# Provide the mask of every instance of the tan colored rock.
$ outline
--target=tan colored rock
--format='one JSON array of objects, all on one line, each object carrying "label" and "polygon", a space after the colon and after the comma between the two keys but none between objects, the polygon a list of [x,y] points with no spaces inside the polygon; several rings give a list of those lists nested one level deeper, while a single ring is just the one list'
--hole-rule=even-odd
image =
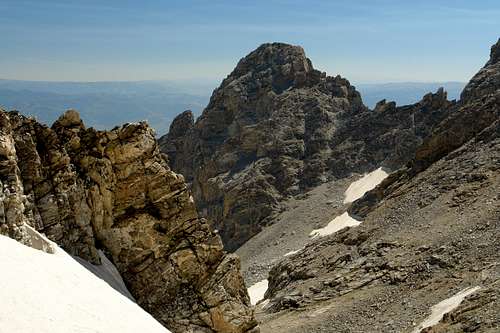
[{"label": "tan colored rock", "polygon": [[140,305],[173,332],[246,332],[254,328],[256,324],[245,286],[239,272],[239,259],[224,252],[220,238],[209,227],[205,220],[198,218],[194,203],[183,177],[171,171],[159,150],[152,129],[144,123],[128,124],[110,131],[97,131],[91,128],[86,129],[75,111],[69,111],[59,118],[50,129],[18,114],[1,111],[0,115],[2,123],[0,139],[0,177],[4,190],[1,202],[4,214],[0,227],[1,232],[26,243],[31,239],[25,233],[24,225],[31,225],[57,243],[70,253],[97,264],[101,261],[97,249],[104,251],[117,267],[131,293]]}]

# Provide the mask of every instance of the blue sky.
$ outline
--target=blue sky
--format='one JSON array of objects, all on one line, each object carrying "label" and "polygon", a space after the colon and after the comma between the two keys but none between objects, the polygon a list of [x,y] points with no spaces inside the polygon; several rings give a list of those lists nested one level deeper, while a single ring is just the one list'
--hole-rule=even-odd
[{"label": "blue sky", "polygon": [[198,1],[174,1],[34,0],[0,0],[0,32],[2,48],[0,58],[0,78],[39,80],[99,81],[105,80],[196,79],[220,80],[230,72],[240,58],[264,42],[279,41],[303,46],[315,67],[332,75],[340,74],[355,82],[422,81],[466,81],[484,64],[489,54],[489,48],[500,36],[500,0],[417,1],[376,0],[340,1],[299,0],[235,1],[216,0]]}]

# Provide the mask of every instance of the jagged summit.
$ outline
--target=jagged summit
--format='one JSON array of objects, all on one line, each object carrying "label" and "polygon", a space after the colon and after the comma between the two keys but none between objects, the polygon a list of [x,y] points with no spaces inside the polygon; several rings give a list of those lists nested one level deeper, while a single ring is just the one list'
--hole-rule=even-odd
[{"label": "jagged summit", "polygon": [[[184,147],[185,140],[183,138],[194,129],[194,116],[191,110],[186,110],[175,117],[170,126],[168,134],[161,137],[158,141],[161,148],[162,152],[166,154],[166,157],[169,161],[169,165],[174,169],[179,169],[179,165],[187,165],[188,161],[184,160],[182,156],[177,155],[178,150],[182,151],[189,149]],[[190,177],[192,173],[189,172],[184,175]],[[190,158],[189,156],[185,156],[183,157]]]},{"label": "jagged summit", "polygon": [[497,42],[491,47],[489,64],[491,64],[496,63],[500,61],[500,37]]},{"label": "jagged summit", "polygon": [[281,43],[267,43],[262,45],[245,57],[241,59],[234,70],[223,83],[222,86],[226,84],[231,84],[233,81],[246,76],[252,76],[260,81],[264,85],[270,85],[275,93],[279,93],[291,87],[302,87],[313,73],[318,76],[319,72],[315,72],[311,62],[306,56],[302,47]]},{"label": "jagged summit", "polygon": [[194,116],[191,110],[186,110],[179,115],[175,117],[173,121],[170,126],[169,133],[175,136],[178,136],[187,131],[191,129],[194,125]]},{"label": "jagged summit", "polygon": [[310,88],[314,87],[322,92],[337,98],[346,98],[352,105],[353,110],[364,109],[360,95],[348,81],[340,76],[332,77],[321,71],[314,69],[312,62],[306,55],[303,47],[282,43],[265,43],[240,60],[235,68],[216,90],[213,95],[207,109],[213,107],[220,98],[221,89],[227,94],[231,93],[241,95],[248,99],[259,98],[270,92],[281,94],[289,89]]},{"label": "jagged summit", "polygon": [[500,38],[491,48],[489,61],[485,65],[468,83],[462,92],[461,97],[462,103],[465,103],[473,99],[475,99],[481,96],[486,96],[496,91],[498,86],[500,85]]},{"label": "jagged summit", "polygon": [[83,121],[81,120],[80,115],[76,110],[70,109],[65,112],[58,118],[54,124],[54,126],[71,127],[75,126],[78,127],[84,127]]},{"label": "jagged summit", "polygon": [[271,43],[264,43],[240,60],[230,76],[239,72],[245,72],[249,70],[253,70],[257,67],[271,65],[271,64],[278,65],[284,65],[288,63],[292,64],[296,63],[297,67],[295,68],[298,70],[302,69],[307,72],[313,70],[312,64],[306,56],[304,49],[300,46],[277,42]]}]

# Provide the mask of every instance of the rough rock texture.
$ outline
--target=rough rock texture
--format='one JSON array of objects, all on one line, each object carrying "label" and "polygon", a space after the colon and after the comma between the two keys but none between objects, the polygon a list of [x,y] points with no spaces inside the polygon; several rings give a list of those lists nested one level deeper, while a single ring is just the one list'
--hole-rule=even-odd
[{"label": "rough rock texture", "polygon": [[400,170],[388,177],[384,184],[368,194],[361,200],[354,203],[350,210],[351,214],[361,217],[365,216],[382,198],[392,193],[397,185],[426,169],[428,166],[449,154],[454,150],[458,148],[487,128],[500,118],[500,60],[498,56],[500,48],[500,40],[492,46],[490,59],[486,64],[469,82],[462,93],[462,97],[457,106],[457,112],[450,113],[448,117],[434,128],[434,133],[421,144],[416,151],[415,156],[411,161],[406,170]]},{"label": "rough rock texture", "polygon": [[214,92],[208,106],[193,125],[191,114],[183,113],[173,123],[168,134],[160,139],[161,149],[170,155],[170,165],[177,172],[182,173],[191,184],[198,210],[220,233],[227,249],[234,250],[272,221],[272,215],[280,209],[280,203],[283,198],[301,193],[305,190],[329,179],[346,177],[355,172],[371,171],[381,165],[392,170],[401,166],[411,158],[417,145],[430,133],[431,129],[455,107],[455,103],[447,101],[445,92],[440,90],[435,94],[430,94],[414,105],[398,108],[392,103],[380,102],[372,113],[362,103],[360,95],[348,81],[340,76],[331,77],[315,69],[301,47],[275,43],[263,45],[240,61],[233,71]]},{"label": "rough rock texture", "polygon": [[442,319],[439,323],[429,328],[422,330],[422,333],[451,333],[474,332],[497,332],[500,327],[498,312],[500,308],[500,279],[489,286],[480,290],[467,298],[454,310],[444,315]]},{"label": "rough rock texture", "polygon": [[142,307],[173,332],[246,332],[254,328],[256,324],[245,287],[239,271],[239,258],[225,253],[219,236],[212,232],[205,220],[198,218],[194,203],[182,176],[171,171],[159,150],[152,129],[144,123],[128,124],[109,131],[99,131],[85,128],[77,112],[69,110],[49,128],[17,113],[0,111],[0,179],[2,186],[0,232],[30,245],[29,227],[44,233],[68,252],[96,264],[100,263],[98,249],[102,249],[116,265],[133,296]]},{"label": "rough rock texture", "polygon": [[29,246],[29,239],[25,225],[27,218],[24,214],[25,206],[27,199],[23,192],[23,186],[18,166],[14,141],[12,137],[12,131],[9,119],[3,111],[0,114],[0,183],[1,188],[0,199],[0,232]]},{"label": "rough rock texture", "polygon": [[491,47],[490,58],[486,64],[469,82],[464,89],[461,95],[461,100],[468,103],[469,101],[493,94],[498,90],[498,86],[500,82],[500,38],[499,41]]},{"label": "rough rock texture", "polygon": [[[192,149],[188,146],[190,142],[184,138],[189,136],[194,127],[194,116],[191,110],[187,110],[176,117],[171,124],[169,130],[168,134],[162,137],[158,141],[158,143],[161,148],[161,151],[167,155],[168,161],[170,166],[174,171],[184,166],[192,166],[190,159],[193,157],[182,153],[182,152],[191,150]],[[191,179],[193,172],[191,169],[185,169],[183,176]]]},{"label": "rough rock texture", "polygon": [[300,252],[285,259],[272,269],[269,276],[269,288],[265,296],[270,299],[261,314],[263,332],[345,332],[349,331],[370,332],[411,332],[430,312],[430,307],[470,286],[480,286],[481,290],[467,298],[463,304],[443,318],[439,324],[423,331],[428,332],[497,332],[500,328],[500,313],[497,299],[500,268],[498,261],[500,228],[500,94],[499,42],[492,48],[491,59],[466,87],[456,110],[443,120],[417,150],[413,159],[407,166],[392,174],[376,188],[354,203],[348,212],[364,221],[357,228],[348,228],[313,242]]}]

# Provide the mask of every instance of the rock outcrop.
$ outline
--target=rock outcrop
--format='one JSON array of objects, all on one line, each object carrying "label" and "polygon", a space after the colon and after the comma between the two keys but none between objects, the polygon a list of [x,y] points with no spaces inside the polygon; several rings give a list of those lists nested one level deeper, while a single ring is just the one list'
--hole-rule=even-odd
[{"label": "rock outcrop", "polygon": [[28,231],[32,228],[44,233],[68,252],[95,264],[100,264],[99,250],[103,250],[116,266],[137,303],[173,332],[248,332],[257,326],[239,270],[239,258],[225,253],[219,236],[212,231],[204,219],[198,218],[194,203],[183,177],[170,170],[157,145],[153,130],[145,123],[127,124],[109,131],[98,131],[84,126],[77,112],[69,110],[49,128],[15,112],[0,111],[0,179],[2,187],[0,217],[0,232],[30,246],[33,240]]},{"label": "rock outcrop", "polygon": [[362,199],[354,203],[350,210],[351,214],[362,217],[375,207],[384,197],[395,191],[395,187],[421,172],[438,160],[445,157],[489,127],[493,128],[500,117],[500,60],[498,56],[500,48],[500,40],[492,46],[490,59],[482,69],[471,79],[462,92],[460,101],[456,106],[457,112],[452,112],[445,120],[435,126],[434,131],[416,150],[414,157],[405,170],[401,170],[391,176],[385,181],[384,185],[369,193]]},{"label": "rock outcrop", "polygon": [[272,215],[280,209],[280,203],[283,198],[302,193],[309,188],[331,179],[346,177],[355,172],[367,172],[382,166],[391,169],[399,168],[412,157],[415,149],[430,132],[434,126],[455,108],[455,103],[447,101],[445,92],[441,90],[434,94],[429,94],[418,104],[402,107],[382,101],[373,112],[364,106],[360,95],[349,81],[339,76],[331,77],[315,69],[302,48],[286,44],[274,43],[263,45],[241,60],[233,71],[214,92],[208,106],[193,125],[191,114],[183,113],[173,122],[169,133],[160,139],[161,150],[168,154],[173,170],[182,174],[191,183],[198,210],[220,233],[227,249],[234,250],[272,221]]},{"label": "rock outcrop", "polygon": [[498,90],[498,86],[500,82],[500,40],[491,47],[490,58],[486,64],[469,82],[464,89],[461,95],[461,100],[466,102],[484,97],[496,92]]},{"label": "rock outcrop", "polygon": [[192,151],[192,148],[188,146],[190,142],[184,138],[189,137],[194,127],[194,115],[189,109],[176,117],[171,124],[169,130],[168,134],[160,138],[158,141],[161,151],[167,155],[168,160],[170,167],[174,170],[185,168],[183,176],[191,180],[193,174],[193,170],[184,167],[192,166],[193,163],[191,162],[192,156],[182,153],[188,151]]},{"label": "rock outcrop", "polygon": [[[326,327],[334,331],[411,332],[427,317],[432,306],[468,287],[480,287],[479,291],[466,298],[462,305],[449,313],[435,326],[424,328],[422,332],[494,332],[500,327],[500,314],[497,301],[500,272],[498,261],[500,226],[500,92],[499,41],[492,49],[490,60],[465,88],[460,101],[455,105],[456,111],[447,115],[417,149],[412,160],[403,168],[392,174],[377,187],[352,204],[349,210],[350,214],[362,220],[362,224],[355,228],[348,228],[313,242],[297,253],[286,258],[272,269],[269,276],[268,302],[263,311],[263,331],[278,327],[281,320],[289,322],[286,332],[319,331]],[[293,320],[295,309],[300,309],[301,316],[312,318],[308,323]]]},{"label": "rock outcrop", "polygon": [[500,322],[498,312],[500,308],[500,279],[485,288],[483,288],[465,299],[458,307],[450,312],[445,314],[441,320],[436,324],[423,330],[422,333],[451,333],[474,332],[495,332],[500,326]]}]

